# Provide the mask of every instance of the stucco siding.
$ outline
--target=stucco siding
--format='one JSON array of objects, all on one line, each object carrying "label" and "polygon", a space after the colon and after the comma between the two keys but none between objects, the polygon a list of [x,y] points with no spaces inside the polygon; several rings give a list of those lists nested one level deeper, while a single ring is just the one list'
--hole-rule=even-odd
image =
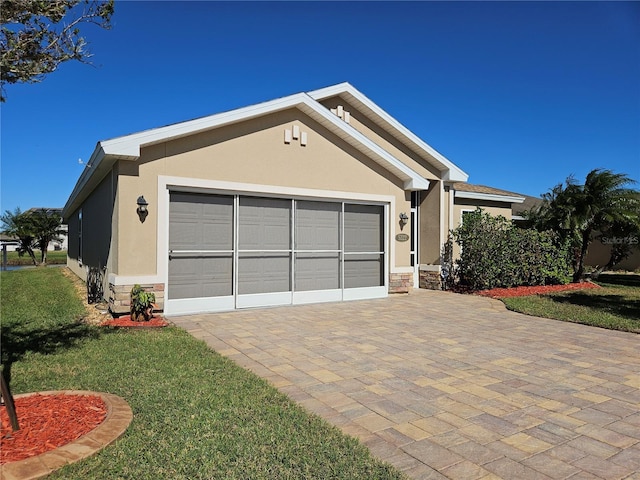
[{"label": "stucco siding", "polygon": [[[603,266],[607,264],[610,258],[611,250],[611,245],[604,245],[601,241],[595,240],[589,246],[588,252],[585,260],[585,264],[592,267]],[[640,270],[640,248],[637,244],[633,248],[631,255],[614,267],[617,270],[624,270],[635,271]]]},{"label": "stucco siding", "polygon": [[[304,189],[391,196],[395,198],[395,212],[391,212],[391,238],[401,231],[396,219],[398,212],[410,210],[410,198],[403,189],[403,182],[392,176],[377,164],[296,109],[293,109],[159,144],[142,148],[138,162],[119,162],[119,254],[117,270],[120,275],[151,275],[156,273],[157,243],[152,241],[146,242],[140,239],[155,239],[158,226],[157,208],[158,202],[158,176],[192,178],[224,182],[237,182],[256,185],[266,185]],[[395,244],[396,266],[408,266],[410,246],[408,242]],[[143,223],[135,213],[135,201],[142,194],[149,203],[149,214]],[[301,145],[300,139],[294,139],[287,145],[284,140],[285,129],[293,130],[294,125],[307,135],[307,146]],[[402,232],[407,233],[408,225]]]},{"label": "stucco siding", "polygon": [[454,229],[461,224],[462,216],[462,211],[473,211],[480,207],[487,213],[493,216],[502,216],[509,220],[511,219],[512,214],[511,205],[497,202],[489,202],[480,200],[455,198],[453,209],[453,223],[452,228]]},{"label": "stucco siding", "polygon": [[397,158],[405,164],[427,179],[432,180],[439,178],[441,174],[434,167],[405,145],[390,134],[353,106],[340,97],[334,97],[321,101],[323,105],[330,109],[342,106],[344,110],[349,112],[350,118],[349,124],[361,133]]},{"label": "stucco siding", "polygon": [[424,265],[438,265],[439,263],[441,244],[442,244],[440,219],[443,197],[441,194],[441,182],[432,181],[430,188],[427,192],[421,192],[420,203],[419,260],[419,264]]},{"label": "stucco siding", "polygon": [[69,232],[68,265],[70,269],[80,277],[83,281],[87,281],[87,272],[91,270],[99,273],[99,277],[105,291],[108,286],[106,280],[112,265],[113,259],[111,249],[113,240],[112,233],[115,193],[115,177],[110,171],[102,180],[97,187],[85,200],[80,208],[73,212],[68,221]]}]

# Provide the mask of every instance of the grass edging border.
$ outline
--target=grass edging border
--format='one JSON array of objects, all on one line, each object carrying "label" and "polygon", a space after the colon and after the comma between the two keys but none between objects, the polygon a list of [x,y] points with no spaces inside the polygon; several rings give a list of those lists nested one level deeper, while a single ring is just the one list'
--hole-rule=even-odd
[{"label": "grass edging border", "polygon": [[63,390],[61,391],[48,391],[34,392],[14,395],[14,398],[21,398],[38,394],[43,395],[55,395],[59,394],[72,395],[88,395],[101,397],[107,408],[107,413],[103,422],[94,429],[70,443],[36,456],[14,462],[7,463],[0,466],[0,480],[30,480],[43,477],[68,464],[74,463],[90,456],[112,443],[123,435],[133,419],[133,413],[129,405],[123,398],[109,393],[78,390]]}]

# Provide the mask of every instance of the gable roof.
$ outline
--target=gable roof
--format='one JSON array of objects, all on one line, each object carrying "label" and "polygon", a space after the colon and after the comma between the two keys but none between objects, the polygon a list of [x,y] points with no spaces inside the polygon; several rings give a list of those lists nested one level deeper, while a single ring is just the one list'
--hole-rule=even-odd
[{"label": "gable roof", "polygon": [[468,184],[470,183],[455,182],[452,186],[455,193],[455,197],[460,198],[476,199],[507,202],[519,204],[525,200],[525,196],[516,193],[482,185]]},{"label": "gable roof", "polygon": [[296,107],[304,113],[403,181],[405,190],[425,190],[429,188],[429,181],[364,135],[332,113],[317,101],[329,92],[340,92],[358,101],[358,106],[367,114],[371,114],[376,122],[381,124],[395,136],[414,148],[420,148],[423,153],[441,172],[443,180],[456,179],[466,181],[467,175],[405,128],[347,83],[308,93],[299,93],[273,100],[225,112],[98,142],[83,172],[77,182],[63,210],[63,214],[65,218],[74,211],[95,187],[118,160],[136,161],[139,157],[142,147],[157,144]]},{"label": "gable roof", "polygon": [[423,158],[441,172],[441,179],[447,181],[457,181],[466,182],[469,177],[466,173],[392,117],[348,82],[335,85],[309,92],[308,95],[318,101],[335,96],[339,96],[362,112],[377,124],[411,149],[420,153]]}]

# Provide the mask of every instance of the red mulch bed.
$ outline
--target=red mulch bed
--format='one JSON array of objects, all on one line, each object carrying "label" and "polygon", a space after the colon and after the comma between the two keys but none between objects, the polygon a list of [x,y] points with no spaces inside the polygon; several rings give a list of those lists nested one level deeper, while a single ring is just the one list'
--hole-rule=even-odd
[{"label": "red mulch bed", "polygon": [[56,394],[46,395],[36,394],[15,399],[15,404],[20,430],[13,433],[6,407],[2,406],[0,410],[1,427],[0,432],[0,465],[24,459],[41,454],[67,444],[96,428],[106,418],[107,408],[101,396]]},{"label": "red mulch bed", "polygon": [[158,328],[167,326],[169,323],[159,316],[154,316],[148,321],[144,321],[140,322],[132,321],[130,315],[125,315],[120,317],[108,320],[101,323],[101,326],[117,327],[124,328]]},{"label": "red mulch bed", "polygon": [[525,286],[509,288],[499,288],[473,292],[474,294],[493,298],[507,298],[534,295],[545,294],[564,291],[598,288],[602,288],[598,285],[590,282],[583,282],[581,283],[572,283],[564,285],[530,286]]}]

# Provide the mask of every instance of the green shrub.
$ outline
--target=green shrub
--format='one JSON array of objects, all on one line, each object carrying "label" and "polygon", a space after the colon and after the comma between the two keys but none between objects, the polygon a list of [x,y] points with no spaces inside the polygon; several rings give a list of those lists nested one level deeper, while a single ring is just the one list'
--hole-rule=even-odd
[{"label": "green shrub", "polygon": [[[509,220],[501,216],[492,216],[481,209],[465,214],[463,224],[450,232],[451,237],[450,241],[455,241],[461,248],[460,258],[455,261],[455,267],[451,268],[452,257],[446,243],[442,253],[448,254],[449,261],[445,256],[443,263],[449,266],[447,270],[449,278],[453,272],[456,282],[476,290],[527,285],[538,285],[566,283],[570,280],[570,265],[567,245],[561,244],[555,233],[516,228]],[[451,285],[453,279],[447,278],[445,283]]]}]

